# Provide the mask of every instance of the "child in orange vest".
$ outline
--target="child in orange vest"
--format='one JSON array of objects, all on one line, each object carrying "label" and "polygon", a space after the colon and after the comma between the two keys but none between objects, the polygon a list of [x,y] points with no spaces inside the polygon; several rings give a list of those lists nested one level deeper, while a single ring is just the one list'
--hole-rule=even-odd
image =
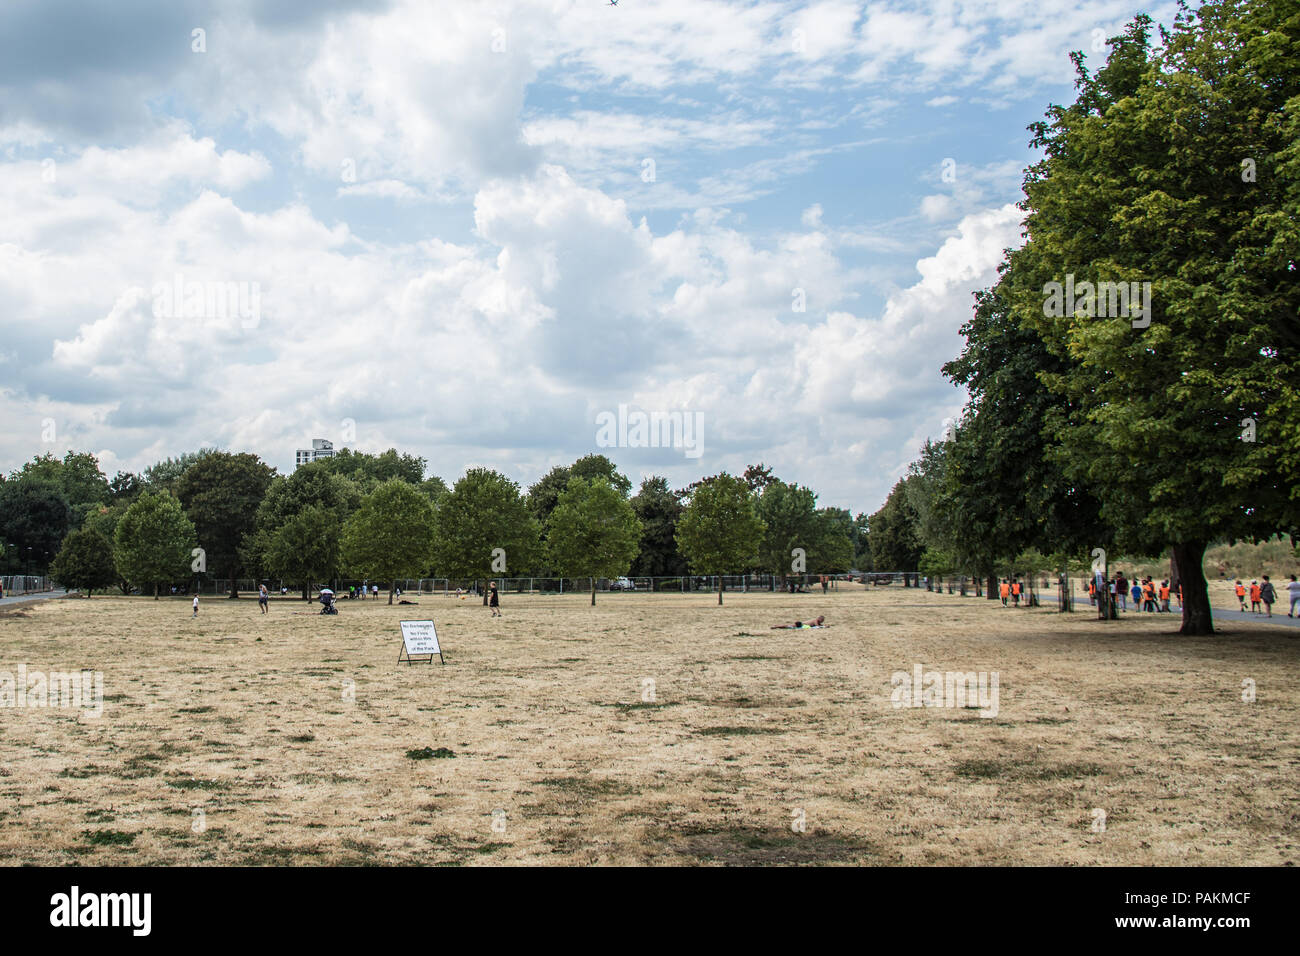
[{"label": "child in orange vest", "polygon": [[1251,609],[1252,613],[1260,613],[1261,591],[1260,587],[1256,581],[1252,581],[1250,588],[1250,593]]},{"label": "child in orange vest", "polygon": [[1246,591],[1241,580],[1237,580],[1235,586],[1235,593],[1239,600],[1240,607],[1240,611],[1244,613],[1246,610],[1245,601]]},{"label": "child in orange vest", "polygon": [[1166,613],[1170,612],[1170,588],[1167,581],[1162,581],[1159,592],[1160,596],[1161,604],[1160,610]]},{"label": "child in orange vest", "polygon": [[1014,606],[1018,608],[1020,603],[1021,587],[1019,580],[1017,580],[1012,583],[1011,590]]},{"label": "child in orange vest", "polygon": [[1008,599],[1010,592],[1010,588],[1006,579],[1003,579],[1000,585],[1000,595],[1002,604],[1004,607],[1008,606]]}]

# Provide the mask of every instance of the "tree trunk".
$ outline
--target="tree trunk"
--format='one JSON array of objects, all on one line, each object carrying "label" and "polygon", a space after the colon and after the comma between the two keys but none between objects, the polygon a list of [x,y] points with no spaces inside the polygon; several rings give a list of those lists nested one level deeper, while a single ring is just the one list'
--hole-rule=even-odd
[{"label": "tree trunk", "polygon": [[987,593],[987,599],[992,600],[997,600],[999,595],[998,588],[998,583],[996,575],[991,574],[986,577]]},{"label": "tree trunk", "polygon": [[1186,636],[1201,636],[1215,633],[1206,579],[1204,574],[1203,563],[1206,546],[1205,542],[1186,542],[1173,545],[1172,554],[1180,573],[1183,590],[1183,621],[1179,633]]},{"label": "tree trunk", "polygon": [[719,576],[718,581],[718,605],[721,606],[723,605],[723,582],[721,576]]},{"label": "tree trunk", "polygon": [[486,585],[486,581],[484,581],[484,585],[482,591],[483,598],[482,602],[483,606],[488,606],[488,589]]},{"label": "tree trunk", "polygon": [[306,583],[302,587],[302,599],[305,601],[310,601],[310,597],[309,593],[310,585]]},{"label": "tree trunk", "polygon": [[159,596],[160,586],[159,582],[155,581],[155,601],[159,600]]},{"label": "tree trunk", "polygon": [[390,587],[388,599],[388,604],[391,606],[393,603],[394,592],[395,584],[395,580],[390,581]]},{"label": "tree trunk", "polygon": [[591,580],[591,606],[595,607],[596,603],[596,582],[593,577]]}]

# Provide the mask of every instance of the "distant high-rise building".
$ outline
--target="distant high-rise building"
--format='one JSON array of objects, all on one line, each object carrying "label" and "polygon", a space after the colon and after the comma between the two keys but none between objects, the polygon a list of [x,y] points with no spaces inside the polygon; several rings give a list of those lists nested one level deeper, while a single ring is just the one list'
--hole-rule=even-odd
[{"label": "distant high-rise building", "polygon": [[335,453],[332,442],[324,439],[312,439],[312,449],[298,449],[296,453],[296,463],[295,467],[321,459],[333,457]]}]

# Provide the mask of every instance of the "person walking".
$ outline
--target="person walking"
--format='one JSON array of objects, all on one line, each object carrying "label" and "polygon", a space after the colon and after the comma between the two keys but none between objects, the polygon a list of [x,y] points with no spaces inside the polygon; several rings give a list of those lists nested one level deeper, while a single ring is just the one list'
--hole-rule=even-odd
[{"label": "person walking", "polygon": [[1139,614],[1142,609],[1141,605],[1142,593],[1142,588],[1140,583],[1136,576],[1135,576],[1130,589],[1130,593],[1133,603],[1134,611]]},{"label": "person walking", "polygon": [[1129,594],[1129,584],[1122,571],[1116,571],[1115,590],[1121,612],[1122,611],[1126,612]]},{"label": "person walking", "polygon": [[1016,579],[1011,586],[1011,590],[1014,607],[1018,608],[1020,606],[1021,586],[1019,579]]},{"label": "person walking", "polygon": [[1246,595],[1246,590],[1241,580],[1239,578],[1235,584],[1235,593],[1238,598],[1240,606],[1240,611],[1244,613],[1246,609],[1245,599]]},{"label": "person walking", "polygon": [[265,584],[259,586],[259,593],[258,600],[260,608],[262,614],[268,614],[269,593]]},{"label": "person walking", "polygon": [[1262,577],[1262,584],[1260,588],[1260,595],[1265,611],[1266,617],[1271,618],[1271,609],[1272,605],[1276,600],[1276,591],[1267,574]]},{"label": "person walking", "polygon": [[193,611],[192,615],[192,619],[196,619],[199,611],[199,595],[196,593],[192,601],[192,607]]},{"label": "person walking", "polygon": [[1160,605],[1161,612],[1166,613],[1170,613],[1170,587],[1168,581],[1162,581],[1159,591]]},{"label": "person walking", "polygon": [[1003,579],[1000,584],[999,590],[1002,606],[1007,608],[1010,592],[1010,586],[1006,579]]},{"label": "person walking", "polygon": [[1286,586],[1289,596],[1290,603],[1288,617],[1296,617],[1297,607],[1300,607],[1300,582],[1295,574],[1290,575],[1290,581]]},{"label": "person walking", "polygon": [[489,605],[491,609],[491,617],[501,617],[498,592],[496,582],[491,582],[489,590]]},{"label": "person walking", "polygon": [[1261,601],[1260,587],[1257,581],[1252,580],[1250,587],[1250,600],[1252,613],[1259,613]]}]

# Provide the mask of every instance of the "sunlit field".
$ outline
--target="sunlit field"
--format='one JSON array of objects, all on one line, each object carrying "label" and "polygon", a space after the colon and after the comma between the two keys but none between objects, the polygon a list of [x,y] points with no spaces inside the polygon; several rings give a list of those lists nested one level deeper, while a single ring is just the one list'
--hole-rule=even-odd
[{"label": "sunlit field", "polygon": [[[1300,629],[1230,622],[1213,638],[1180,638],[1175,615],[1147,615],[1099,624],[1088,611],[1006,610],[988,600],[857,585],[827,594],[727,594],[721,609],[713,595],[601,595],[593,609],[586,595],[506,597],[498,620],[475,599],[417,595],[418,607],[344,601],[336,617],[322,617],[298,600],[275,600],[264,617],[254,600],[204,599],[196,622],[185,599],[100,598],[44,601],[0,612],[0,671],[102,670],[104,703],[98,719],[73,709],[0,708],[0,860],[6,863],[307,864],[1291,864],[1299,858],[1296,808]],[[891,674],[927,670],[998,673],[996,717],[970,707],[894,707]],[[435,620],[447,663],[399,665],[400,619]],[[771,630],[771,625],[821,615],[833,626],[823,630]]]}]

